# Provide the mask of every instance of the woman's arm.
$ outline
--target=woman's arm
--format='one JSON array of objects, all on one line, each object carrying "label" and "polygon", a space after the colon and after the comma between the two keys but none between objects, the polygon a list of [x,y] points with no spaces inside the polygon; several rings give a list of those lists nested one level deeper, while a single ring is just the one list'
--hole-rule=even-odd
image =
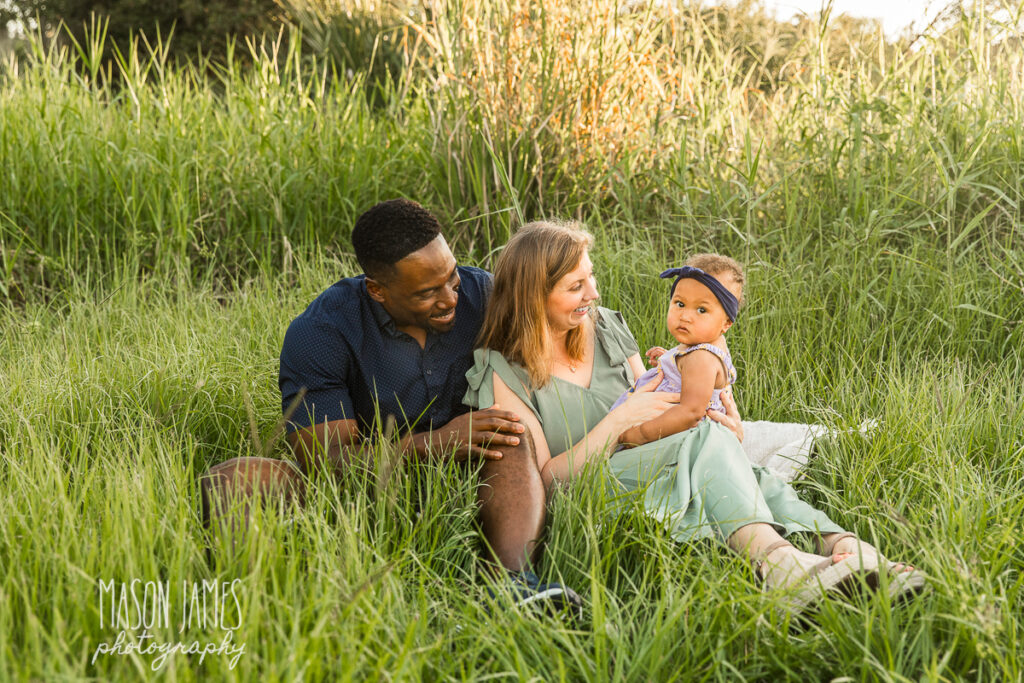
[{"label": "woman's arm", "polygon": [[552,457],[540,422],[535,414],[519,397],[515,395],[498,375],[493,373],[493,386],[495,403],[520,415],[521,421],[534,436],[534,442],[537,466],[547,487],[553,479],[569,479],[579,472],[592,455],[606,450],[609,445],[615,444],[619,434],[630,425],[626,420],[628,411],[617,409],[608,414],[582,439],[569,450]]},{"label": "woman's arm", "polygon": [[542,425],[532,410],[514,393],[496,372],[492,372],[492,381],[495,406],[500,406],[518,415],[521,423],[526,426],[527,432],[533,436],[534,450],[536,457],[538,470],[542,470],[550,458],[550,451],[544,438]]},{"label": "woman's arm", "polygon": [[[627,359],[630,369],[633,374],[633,376],[630,381],[630,386],[646,371],[643,362],[638,352]],[[659,382],[661,376],[659,373]]]},{"label": "woman's arm", "polygon": [[682,381],[679,404],[671,407],[655,418],[627,430],[620,436],[620,442],[629,446],[638,446],[695,427],[706,413],[708,404],[721,371],[721,361],[710,352],[699,350],[676,358]]},{"label": "woman's arm", "polygon": [[495,372],[493,378],[495,404],[518,414],[522,422],[534,436],[534,442],[537,466],[547,487],[555,480],[569,480],[579,473],[588,461],[598,455],[606,455],[617,440],[622,431],[662,413],[678,399],[678,394],[669,392],[653,392],[660,380],[660,376],[636,392],[624,403],[609,413],[589,432],[569,450],[552,456],[543,435],[543,426],[529,407],[513,393]]},{"label": "woman's arm", "polygon": [[[653,392],[661,379],[660,375],[636,392],[624,403],[609,413],[589,432],[569,450],[552,456],[543,435],[543,426],[532,411],[519,397],[515,395],[498,375],[493,373],[493,386],[495,403],[519,415],[522,423],[533,433],[537,465],[546,486],[550,486],[553,480],[567,480],[573,478],[594,456],[607,454],[623,431],[661,414],[678,400],[678,394],[670,392]],[[640,362],[638,354],[635,359]]]}]

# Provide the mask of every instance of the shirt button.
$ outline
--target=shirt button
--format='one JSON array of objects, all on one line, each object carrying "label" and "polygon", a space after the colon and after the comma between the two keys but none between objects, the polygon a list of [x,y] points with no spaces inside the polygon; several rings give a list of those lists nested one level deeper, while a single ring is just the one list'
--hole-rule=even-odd
[{"label": "shirt button", "polygon": [[432,374],[432,370],[430,369],[426,369],[425,372],[426,375],[430,375]]}]

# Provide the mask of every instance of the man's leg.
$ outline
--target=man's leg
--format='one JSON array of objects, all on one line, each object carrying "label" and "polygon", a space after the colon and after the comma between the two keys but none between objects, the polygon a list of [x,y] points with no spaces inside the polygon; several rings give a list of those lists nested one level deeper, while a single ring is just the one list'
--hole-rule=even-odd
[{"label": "man's leg", "polygon": [[519,446],[502,448],[504,455],[501,460],[487,460],[480,471],[481,483],[478,488],[479,515],[483,534],[495,560],[508,571],[518,572],[528,569],[544,526],[546,507],[546,496],[530,434],[526,432],[521,435]]},{"label": "man's leg", "polygon": [[273,503],[281,498],[287,504],[293,501],[301,504],[304,496],[304,480],[297,466],[287,461],[260,457],[239,457],[215,465],[200,477],[201,513],[203,527],[222,537],[233,550],[238,546],[249,527],[251,510],[254,503],[262,504]]}]

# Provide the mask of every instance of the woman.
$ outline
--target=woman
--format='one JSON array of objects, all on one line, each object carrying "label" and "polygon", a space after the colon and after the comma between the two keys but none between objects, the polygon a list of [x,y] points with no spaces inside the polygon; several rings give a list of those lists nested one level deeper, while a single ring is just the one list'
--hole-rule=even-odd
[{"label": "woman", "polygon": [[[611,475],[627,490],[642,490],[647,511],[664,521],[677,541],[713,536],[751,561],[759,578],[770,588],[797,588],[788,607],[796,614],[830,589],[840,588],[860,574],[873,586],[883,566],[889,573],[890,595],[921,588],[924,578],[907,565],[884,563],[877,551],[798,498],[790,486],[764,468],[752,468],[735,436],[723,429],[709,429],[708,424],[609,457],[623,432],[662,413],[679,394],[654,393],[660,377],[610,412],[611,403],[645,370],[635,341],[617,312],[595,307],[598,294],[589,253],[593,240],[587,232],[571,225],[542,222],[523,226],[508,243],[496,264],[494,285],[469,380],[465,402],[476,409],[498,404],[517,413],[534,437],[538,471],[546,485],[572,480],[589,463],[606,462]],[[814,532],[820,554],[800,552],[782,537],[797,531]]]}]

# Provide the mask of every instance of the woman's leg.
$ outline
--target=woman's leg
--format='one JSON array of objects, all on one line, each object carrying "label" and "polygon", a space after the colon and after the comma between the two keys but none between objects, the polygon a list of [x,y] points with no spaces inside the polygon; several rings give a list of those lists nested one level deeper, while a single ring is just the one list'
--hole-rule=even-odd
[{"label": "woman's leg", "polygon": [[[779,477],[765,468],[754,468],[758,479],[759,485],[774,519],[786,526],[787,533],[806,531],[820,536],[819,550],[826,554],[843,559],[853,556],[863,557],[863,567],[879,567],[884,560],[874,547],[845,532],[842,527],[832,521],[826,514],[800,499],[793,488]],[[900,563],[896,563],[889,567],[889,572],[898,573],[912,571],[913,567]]]},{"label": "woman's leg", "polygon": [[900,563],[889,564],[872,546],[847,533],[824,513],[799,498],[794,489],[781,478],[765,468],[755,467],[754,471],[761,491],[774,519],[785,527],[786,533],[805,532],[812,533],[820,538],[819,552],[832,557],[835,562],[851,561],[858,571],[863,573],[869,585],[874,586],[878,578],[878,570],[887,571],[892,575],[914,572],[914,567]]},{"label": "woman's leg", "polygon": [[[797,550],[782,538],[789,526],[775,515],[775,510],[780,509],[807,523],[819,520],[819,513],[798,498],[792,488],[777,478],[769,478],[767,490],[762,489],[763,472],[754,469],[734,438],[717,426],[711,428],[699,455],[695,459],[690,473],[693,487],[698,493],[708,519],[718,530],[730,548],[754,563],[761,579],[772,571],[774,585],[786,585],[801,580],[817,567],[828,565],[825,557]],[[821,521],[831,524],[827,517],[820,515]],[[780,497],[788,504],[784,506],[778,505]],[[842,557],[832,557],[832,562],[841,561]]]},{"label": "woman's leg", "polygon": [[[741,527],[731,534],[727,540],[727,544],[733,551],[752,562],[760,580],[766,579],[769,572],[773,572],[776,586],[788,585],[801,580],[816,567],[821,566],[827,558],[814,554],[800,551],[785,541],[772,524],[752,523]],[[831,556],[831,564],[842,561],[843,556],[835,555]]]},{"label": "woman's leg", "polygon": [[773,518],[785,528],[785,535],[803,531],[819,534],[843,533],[844,529],[833,521],[824,513],[800,498],[791,485],[769,470],[762,467],[752,467],[753,472]]},{"label": "woman's leg", "polygon": [[[777,522],[763,493],[749,461],[733,435],[718,425],[709,426],[696,452],[690,455],[689,483],[692,488],[694,502],[702,505],[704,514],[723,539],[735,549],[745,548],[751,541],[756,545],[755,552],[781,539],[786,527]],[[743,527],[750,527],[743,534],[735,535]],[[736,535],[735,547],[730,540]],[[703,425],[697,429],[706,429]]]}]

